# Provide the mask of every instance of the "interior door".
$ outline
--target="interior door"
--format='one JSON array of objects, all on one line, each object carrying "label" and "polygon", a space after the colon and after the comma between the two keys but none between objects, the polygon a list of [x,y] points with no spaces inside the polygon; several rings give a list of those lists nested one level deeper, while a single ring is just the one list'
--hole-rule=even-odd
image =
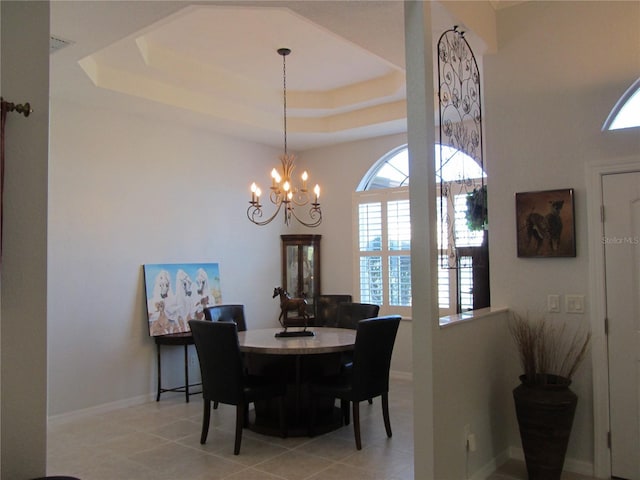
[{"label": "interior door", "polygon": [[609,327],[608,340],[610,401],[611,453],[612,476],[632,480],[640,480],[640,380],[640,181],[640,172],[603,175],[604,235],[606,299],[606,309]]}]

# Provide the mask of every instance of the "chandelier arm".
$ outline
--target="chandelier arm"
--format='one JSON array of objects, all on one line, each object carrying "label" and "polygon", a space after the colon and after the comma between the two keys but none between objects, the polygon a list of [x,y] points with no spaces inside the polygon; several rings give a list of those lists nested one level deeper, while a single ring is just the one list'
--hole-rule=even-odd
[{"label": "chandelier arm", "polygon": [[279,207],[280,209],[280,206],[283,202],[283,193],[278,190],[271,190],[269,197],[271,203]]},{"label": "chandelier arm", "polygon": [[294,208],[289,208],[288,213],[290,213],[298,222],[307,227],[316,227],[321,224],[322,220],[322,212],[318,203],[313,203],[309,210],[309,217],[312,221],[307,222],[298,217],[295,212]]},{"label": "chandelier arm", "polygon": [[261,218],[263,214],[263,209],[262,211],[261,205],[256,205],[252,204],[248,207],[247,212],[247,216],[250,221],[255,224],[259,226],[263,226],[268,224],[277,216],[280,211],[282,206],[282,202],[280,202],[274,212],[270,217],[265,220],[256,220],[256,218]]}]

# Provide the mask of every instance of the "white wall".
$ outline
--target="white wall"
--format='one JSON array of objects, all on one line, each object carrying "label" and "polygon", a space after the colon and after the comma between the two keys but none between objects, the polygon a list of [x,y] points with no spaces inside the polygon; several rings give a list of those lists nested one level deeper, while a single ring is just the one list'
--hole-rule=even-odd
[{"label": "white wall", "polygon": [[[517,372],[517,357],[511,348],[508,330],[506,326],[507,311],[499,311],[484,317],[440,328],[434,335],[433,344],[434,368],[434,428],[436,440],[435,445],[435,478],[450,479],[477,478],[477,472],[482,471],[485,475],[494,471],[497,463],[505,460],[510,445],[508,433],[509,421],[515,414],[509,386],[509,376]],[[465,441],[465,426],[469,426],[469,432],[475,435],[477,448],[475,452],[467,452]]]},{"label": "white wall", "polygon": [[306,151],[300,154],[300,165],[304,165],[313,176],[313,183],[319,183],[322,188],[321,198],[323,213],[323,223],[313,232],[322,234],[322,292],[327,294],[336,293],[353,293],[353,245],[352,200],[353,194],[363,177],[375,162],[391,150],[407,142],[406,134],[393,135]]},{"label": "white wall", "polygon": [[[140,265],[144,263],[211,260],[220,262],[224,301],[246,303],[249,323],[259,327],[274,324],[278,309],[269,292],[279,280],[279,225],[257,228],[244,219],[249,178],[265,176],[278,151],[137,117],[91,109],[52,100],[49,245],[50,415],[146,395],[155,389],[155,359],[152,341],[147,337]],[[530,2],[498,12],[498,53],[484,58],[484,98],[486,162],[489,175],[492,303],[537,313],[545,306],[547,294],[587,293],[589,258],[586,237],[585,163],[627,157],[638,151],[637,132],[600,132],[600,127],[618,98],[638,74],[637,29],[640,7],[634,2]],[[497,316],[437,331],[434,336],[434,411],[438,474],[443,478],[462,478],[458,430],[468,422],[479,440],[479,452],[469,459],[470,473],[481,471],[507,447],[520,445],[509,393],[517,383],[517,368],[504,326],[504,316]],[[390,149],[407,141],[404,134],[299,153],[300,161],[323,187],[324,224],[313,232],[322,234],[322,291],[328,294],[352,291],[351,193],[371,164]],[[526,260],[515,257],[514,192],[575,187],[578,254],[576,259]],[[572,385],[580,398],[568,455],[574,468],[588,468],[593,458],[591,377],[588,359]],[[404,351],[412,331],[406,330],[399,336],[396,351]],[[408,371],[410,363],[395,357],[393,370]],[[575,321],[589,322],[588,297],[586,314],[574,316]]]},{"label": "white wall", "polygon": [[[548,294],[588,294],[590,253],[587,238],[586,164],[629,156],[640,151],[637,131],[601,132],[601,127],[618,98],[636,78],[640,70],[639,43],[640,5],[636,2],[529,2],[498,11],[498,53],[484,58],[485,143],[488,174],[492,305],[504,305],[535,315],[543,312]],[[514,192],[545,190],[574,187],[577,243],[577,257],[560,259],[519,259],[516,255]],[[569,467],[589,470],[593,456],[593,416],[590,358],[586,360],[571,386],[580,398],[568,451]],[[590,323],[589,300],[587,296],[585,315],[561,315],[575,322]],[[520,446],[515,418],[511,415],[510,445]],[[518,384],[515,376],[512,380],[513,388]]]},{"label": "white wall", "polygon": [[[53,415],[147,395],[156,388],[155,346],[148,334],[142,267],[144,263],[219,262],[224,303],[245,303],[248,324],[252,327],[276,326],[279,308],[271,293],[280,280],[280,221],[261,228],[250,223],[246,218],[251,178],[266,178],[271,167],[277,160],[277,151],[205,132],[118,112],[102,110],[51,99],[50,207],[49,212],[49,415]],[[178,347],[165,363],[166,385],[179,383],[182,378],[181,351]]]},{"label": "white wall", "polygon": [[35,111],[27,118],[16,112],[8,112],[5,133],[5,177],[3,197],[3,244],[1,274],[1,358],[0,362],[1,466],[0,477],[10,479],[39,477],[45,474],[46,458],[47,318],[46,304],[47,218],[48,76],[49,2],[18,2],[2,1],[0,8],[2,12],[2,100],[18,104],[29,102]]},{"label": "white wall", "polygon": [[[266,227],[255,227],[246,218],[249,180],[266,176],[279,151],[119,112],[99,110],[52,98],[49,234],[49,321],[50,325],[49,414],[54,415],[143,396],[156,389],[155,345],[148,336],[141,264],[208,261],[220,262],[223,302],[245,304],[248,324],[252,327],[277,325],[278,304],[271,297],[272,288],[280,282],[280,233],[285,233],[278,221]],[[407,142],[403,134],[306,152],[298,160],[309,168],[313,181],[323,185],[323,224],[312,232],[322,235],[322,291],[328,293],[352,292],[351,194],[372,163],[393,148]],[[394,369],[407,375],[411,370],[410,329],[404,322],[398,337],[403,346],[397,350]],[[181,382],[181,349],[166,352],[163,375],[166,384]]]},{"label": "white wall", "polygon": [[[315,230],[322,235],[322,292],[327,294],[348,293],[357,298],[360,293],[353,290],[353,239],[355,234],[353,230],[352,203],[353,194],[361,180],[374,163],[394,148],[407,143],[406,134],[399,134],[306,151],[300,154],[300,165],[304,164],[313,176],[313,183],[319,182],[322,188],[323,223]],[[392,372],[408,377],[412,371],[412,350],[411,321],[406,319],[401,324],[397,338],[392,361]]]}]

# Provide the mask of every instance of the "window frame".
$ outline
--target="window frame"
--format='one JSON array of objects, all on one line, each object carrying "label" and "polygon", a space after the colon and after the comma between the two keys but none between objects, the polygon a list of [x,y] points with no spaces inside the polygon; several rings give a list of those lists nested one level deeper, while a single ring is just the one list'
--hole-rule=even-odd
[{"label": "window frame", "polygon": [[[409,187],[397,187],[395,188],[371,190],[352,192],[352,231],[356,233],[352,239],[352,246],[355,257],[353,264],[353,282],[354,301],[361,302],[360,269],[360,258],[368,256],[373,257],[380,256],[382,265],[383,301],[380,305],[380,315],[398,314],[405,318],[411,318],[412,305],[404,306],[390,305],[389,298],[390,294],[389,283],[389,257],[411,255],[411,249],[389,250],[388,233],[386,226],[387,212],[387,202],[401,200],[409,200]],[[375,203],[379,201],[382,205],[382,221],[381,249],[360,251],[359,224],[359,205],[366,203]]]},{"label": "window frame", "polygon": [[[399,251],[403,255],[411,255],[411,249],[389,251],[387,228],[387,203],[396,200],[409,200],[410,177],[406,175],[405,186],[366,190],[384,166],[388,162],[400,152],[407,149],[406,144],[392,149],[376,161],[361,180],[352,197],[352,226],[354,234],[352,239],[354,256],[353,269],[353,289],[355,301],[361,301],[361,260],[362,256],[381,257],[382,273],[382,302],[380,306],[380,315],[395,313],[400,314],[404,317],[411,317],[411,306],[402,306],[390,305],[389,271],[389,257],[397,256]],[[442,255],[447,255],[447,246],[438,246],[438,299],[440,316],[456,315],[459,303],[462,309],[467,305],[460,301],[465,292],[461,292],[460,281],[460,274],[469,275],[469,272],[462,272],[457,268],[444,268],[440,259]],[[382,232],[381,236],[382,250],[360,251],[360,205],[373,202],[381,204]],[[467,188],[471,189],[484,184],[487,172],[483,172],[483,178],[474,178],[469,186],[457,185],[457,181],[447,181],[450,194],[444,197],[440,196],[441,184],[438,180],[436,187],[438,197],[447,200],[446,210],[453,208],[456,195],[462,195]],[[448,307],[441,307],[440,289],[445,287],[440,280],[445,276],[449,279],[446,288],[448,292]],[[463,314],[474,310],[473,309],[463,310]],[[437,214],[440,215],[440,207]],[[437,242],[440,243],[440,235]],[[411,291],[411,297],[415,292]]]}]

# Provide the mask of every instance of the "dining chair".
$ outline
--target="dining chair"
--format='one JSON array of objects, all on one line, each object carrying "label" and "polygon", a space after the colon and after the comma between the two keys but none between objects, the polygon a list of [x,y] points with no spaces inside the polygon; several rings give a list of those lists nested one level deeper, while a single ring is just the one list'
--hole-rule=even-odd
[{"label": "dining chair", "polygon": [[[336,317],[337,327],[341,328],[356,329],[359,321],[363,319],[377,317],[379,312],[379,305],[367,303],[347,302],[342,302],[338,304]],[[350,368],[353,360],[353,351],[342,352],[341,360],[343,368],[347,369]],[[372,404],[372,399],[368,399],[369,404]]]},{"label": "dining chair", "polygon": [[314,325],[318,326],[335,327],[337,323],[337,314],[338,304],[342,302],[351,302],[353,297],[349,294],[328,294],[324,295],[319,295],[316,299],[316,308]]},{"label": "dining chair", "polygon": [[202,378],[204,408],[200,443],[205,445],[208,434],[212,401],[236,406],[236,418],[234,456],[239,454],[243,427],[248,425],[248,404],[258,400],[267,400],[278,398],[281,435],[286,437],[284,398],[286,386],[281,382],[273,381],[266,377],[253,376],[246,373],[238,342],[237,327],[234,322],[191,320],[189,322],[198,355]]},{"label": "dining chair", "polygon": [[[240,304],[220,304],[218,305],[210,306],[203,309],[205,320],[212,321],[235,322],[239,331],[245,331],[247,330],[244,312],[244,305]],[[213,409],[217,409],[219,405],[217,401],[214,401]],[[247,362],[245,358],[245,365]]]},{"label": "dining chair", "polygon": [[380,309],[379,305],[367,303],[347,302],[342,302],[337,305],[336,320],[336,327],[341,328],[356,329],[359,321],[363,319],[377,317]]},{"label": "dining chair", "polygon": [[340,399],[343,419],[345,425],[349,425],[349,403],[352,404],[354,432],[357,450],[362,449],[360,425],[359,402],[379,396],[382,398],[382,411],[386,433],[388,437],[392,436],[389,414],[388,400],[390,363],[396,336],[401,317],[397,315],[388,315],[359,321],[357,326],[352,367],[338,375],[313,379],[310,383],[311,412],[309,430],[313,436],[317,405],[317,399],[322,396]]},{"label": "dining chair", "polygon": [[206,307],[204,309],[204,314],[205,320],[212,321],[232,321],[236,323],[238,327],[238,331],[247,331],[246,321],[244,313],[244,305],[240,304],[222,304]]}]

